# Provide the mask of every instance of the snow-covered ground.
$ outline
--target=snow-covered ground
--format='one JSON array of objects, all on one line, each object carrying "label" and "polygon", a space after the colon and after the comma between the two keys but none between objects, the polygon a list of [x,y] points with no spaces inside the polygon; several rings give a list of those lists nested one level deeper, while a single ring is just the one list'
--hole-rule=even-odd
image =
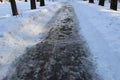
[{"label": "snow-covered ground", "polygon": [[119,11],[114,11],[109,9],[109,2],[108,4],[107,2],[105,7],[98,6],[97,1],[95,4],[91,4],[87,2],[78,1],[78,2],[71,4],[74,6],[76,14],[77,14],[79,21],[81,30],[84,36],[87,41],[91,51],[93,55],[97,65],[97,70],[96,70],[100,75],[103,79],[101,80],[120,80],[120,68],[119,70],[120,64],[120,34],[120,9],[117,10]]},{"label": "snow-covered ground", "polygon": [[[96,72],[98,72],[103,79],[101,80],[120,80],[120,68],[119,70],[120,64],[120,27],[119,29],[120,23],[120,9],[117,10],[119,11],[114,11],[109,9],[109,4],[110,3],[106,2],[105,7],[99,6],[98,5],[98,1],[95,2],[95,4],[91,4],[86,1],[77,1],[69,0],[70,4],[73,5],[74,8],[79,21],[80,26],[80,30],[82,34],[85,38],[90,48],[91,52],[93,55],[95,63],[97,66]],[[0,3],[0,80],[4,77],[7,71],[7,68],[11,65],[9,65],[17,56],[21,55],[24,51],[25,47],[32,45],[42,40],[46,36],[48,31],[51,28],[45,27],[55,14],[60,7],[61,9],[62,4],[58,2],[48,2],[48,0],[45,7],[39,7],[39,3],[37,3],[37,9],[35,10],[30,10],[30,6],[29,2],[17,2],[18,12],[19,10],[19,15],[14,17],[12,15],[10,8],[10,4],[6,2],[2,3]]]},{"label": "snow-covered ground", "polygon": [[57,12],[60,7],[61,9],[62,4],[55,2],[50,3],[47,2],[45,7],[39,7],[39,3],[37,3],[37,8],[39,9],[34,10],[30,10],[29,3],[30,2],[24,3],[26,2],[17,2],[18,7],[20,15],[13,17],[11,14],[11,12],[9,3],[0,3],[0,80],[1,80],[2,77],[4,77],[10,64],[13,60],[24,52],[25,47],[27,47],[36,43],[42,40],[47,34],[47,30],[48,32],[50,28],[44,26],[52,19],[52,18],[56,12]]}]

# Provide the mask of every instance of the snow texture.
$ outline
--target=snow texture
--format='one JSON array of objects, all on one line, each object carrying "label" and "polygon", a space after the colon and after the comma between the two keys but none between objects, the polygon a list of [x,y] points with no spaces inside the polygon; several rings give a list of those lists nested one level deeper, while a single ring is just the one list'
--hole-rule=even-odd
[{"label": "snow texture", "polygon": [[86,45],[85,41],[84,41],[82,36],[78,34],[78,29],[77,31],[78,23],[76,23],[75,15],[74,15],[72,7],[69,5],[65,5],[57,12],[55,16],[50,23],[49,26],[53,26],[50,30],[47,37],[41,42],[32,47],[27,49],[26,53],[24,55],[20,56],[20,58],[16,60],[18,62],[14,62],[13,66],[10,70],[11,75],[9,75],[5,78],[2,80],[99,80],[96,73],[94,73],[94,68],[91,61],[90,56],[90,54]]},{"label": "snow texture", "polygon": [[100,75],[103,79],[104,80],[120,80],[120,68],[119,70],[120,65],[119,60],[120,62],[120,34],[120,27],[119,29],[120,23],[119,25],[120,19],[120,12],[119,8],[118,11],[110,10],[109,7],[109,3],[106,2],[105,5],[106,3],[105,7],[98,6],[98,1],[95,2],[95,4],[91,4],[86,1],[78,1],[74,3],[74,2],[71,3],[74,7],[76,13],[78,17],[80,25],[80,30],[81,28],[82,33],[86,40],[94,57],[94,62],[97,66],[96,72],[100,74]]},{"label": "snow texture", "polygon": [[10,64],[17,58],[25,53],[25,48],[29,46],[29,47],[36,44],[37,43],[41,42],[47,35],[50,29],[50,27],[55,27],[53,26],[46,27],[50,20],[52,21],[53,16],[62,6],[60,2],[66,2],[70,3],[73,7],[77,16],[78,20],[77,20],[80,25],[80,31],[79,33],[83,35],[90,49],[90,53],[93,55],[93,59],[94,59],[93,63],[96,64],[96,73],[98,73],[102,78],[102,80],[120,80],[120,68],[119,70],[120,64],[120,34],[120,27],[119,29],[120,23],[120,6],[118,3],[118,11],[114,11],[109,9],[109,5],[108,1],[105,2],[105,6],[104,7],[100,6],[98,6],[98,0],[95,0],[94,4],[87,3],[89,2],[87,1],[75,0],[77,1],[69,0],[59,0],[60,1],[58,2],[50,2],[46,1],[46,6],[44,7],[39,7],[39,3],[37,3],[37,9],[35,10],[30,10],[30,6],[29,2],[23,2],[21,1],[17,2],[18,12],[19,10],[19,15],[14,17],[13,17],[10,9],[10,5],[8,2],[0,3],[0,80],[8,73],[8,68],[10,68]]},{"label": "snow texture", "polygon": [[[25,8],[25,9],[23,7],[19,9],[26,10],[24,11],[26,12],[21,12],[23,13],[19,15],[14,17],[8,16],[10,17],[4,18],[3,17],[2,14],[7,15],[3,13],[3,14],[1,13],[0,17],[2,17],[0,20],[0,51],[0,79],[4,77],[6,74],[10,65],[15,59],[16,58],[23,54],[26,47],[31,46],[39,42],[47,36],[47,34],[50,28],[44,26],[50,21],[54,14],[52,14],[57,12],[60,7],[61,9],[62,4],[60,3],[51,3],[50,5],[46,4],[46,6],[42,8],[30,11],[29,9],[27,12],[25,5],[29,3],[18,2],[18,5],[24,6]],[[8,3],[1,3],[0,6],[6,6],[9,7]],[[7,14],[10,14],[6,9],[5,10]],[[2,11],[4,7],[2,7],[0,10]],[[53,8],[54,6],[54,10]]]}]

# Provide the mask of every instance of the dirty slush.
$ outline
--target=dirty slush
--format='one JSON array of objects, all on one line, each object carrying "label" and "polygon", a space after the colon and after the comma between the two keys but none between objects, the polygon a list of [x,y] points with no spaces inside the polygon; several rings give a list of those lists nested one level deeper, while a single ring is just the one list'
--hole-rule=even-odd
[{"label": "dirty slush", "polygon": [[48,24],[47,26],[49,27],[52,26],[52,27],[49,32],[47,37],[42,41],[39,43],[35,45],[30,48],[27,48],[25,54],[24,54],[17,59],[16,60],[12,65],[12,67],[9,71],[10,73],[2,80],[100,80],[95,72],[95,68],[93,66],[92,60],[90,56],[91,55],[89,50],[87,46],[86,47],[86,43],[83,38],[82,35],[79,35],[78,30],[78,26],[77,20],[75,17],[74,11],[70,5],[64,5],[56,14],[53,18]]}]

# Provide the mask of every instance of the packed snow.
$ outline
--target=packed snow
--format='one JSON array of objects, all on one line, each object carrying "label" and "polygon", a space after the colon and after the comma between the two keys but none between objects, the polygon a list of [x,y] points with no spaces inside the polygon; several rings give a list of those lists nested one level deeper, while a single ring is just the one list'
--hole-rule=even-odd
[{"label": "packed snow", "polygon": [[[79,1],[81,0],[75,1],[72,0],[67,3],[70,3],[73,7],[75,11],[77,17],[79,21],[79,24],[80,30],[82,34],[86,40],[93,56],[94,60],[93,62],[96,64],[96,71],[100,76],[103,80],[120,80],[120,68],[119,70],[120,64],[120,27],[119,29],[120,23],[120,9],[117,10],[119,11],[116,11],[109,9],[109,4],[106,0],[105,6],[98,6],[98,1],[97,1],[93,4],[88,3],[88,1]],[[46,35],[50,28],[49,27],[45,27],[59,9],[61,8],[62,4],[61,2],[56,2],[58,1],[52,2],[46,1],[46,6],[42,7],[39,7],[39,3],[37,3],[37,9],[33,10],[30,10],[30,4],[29,2],[25,2],[19,1],[17,4],[19,15],[13,17],[10,9],[10,5],[8,2],[0,3],[0,52],[0,80],[6,75],[8,68],[13,60],[22,54],[23,54],[26,47],[33,45],[38,42],[45,38]]]}]

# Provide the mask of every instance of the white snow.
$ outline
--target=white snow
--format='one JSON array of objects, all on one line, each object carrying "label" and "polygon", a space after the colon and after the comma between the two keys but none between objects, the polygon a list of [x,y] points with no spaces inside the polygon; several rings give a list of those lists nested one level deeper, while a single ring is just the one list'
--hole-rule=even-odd
[{"label": "white snow", "polygon": [[9,3],[0,3],[0,80],[6,75],[8,68],[13,60],[19,56],[24,53],[25,47],[31,46],[32,45],[42,40],[47,34],[50,28],[45,26],[47,25],[47,24],[52,18],[58,10],[62,5],[61,3],[53,2],[50,3],[46,2],[46,6],[42,7],[39,7],[39,3],[37,3],[37,9],[35,10],[30,10],[29,7],[29,2],[17,2],[18,10],[20,14],[19,15],[14,17],[12,16]]},{"label": "white snow", "polygon": [[[81,1],[77,1],[77,2],[73,4],[73,1],[72,4],[74,7],[76,13],[79,20],[80,26],[81,31],[83,31],[79,33],[81,34],[82,33],[86,40],[90,48],[92,55],[93,53],[94,61],[96,61],[97,67],[96,72],[98,72],[102,78],[102,80],[120,80],[120,68],[119,70],[120,64],[120,34],[119,36],[120,32],[120,12],[119,8],[118,11],[114,11],[109,9],[109,5],[107,5],[104,7],[99,6],[98,7],[97,2],[95,4],[91,4],[86,1],[85,2]],[[107,2],[106,4],[108,4]]]},{"label": "white snow", "polygon": [[[110,10],[108,1],[107,0],[104,7],[100,6],[98,6],[98,1],[96,0],[94,4],[91,4],[87,2],[89,1],[85,1],[75,0],[77,1],[69,0],[70,4],[72,5],[75,10],[76,15],[78,18],[80,26],[80,34],[81,34],[85,37],[94,59],[94,63],[96,64],[96,71],[100,76],[103,80],[120,80],[120,68],[119,70],[120,64],[120,27],[119,29],[120,23],[120,9],[117,10],[119,11]],[[6,75],[8,68],[13,60],[22,54],[23,54],[26,47],[31,46],[42,40],[47,34],[50,28],[46,26],[49,21],[50,21],[57,11],[58,9],[62,7],[61,1],[67,2],[67,0],[58,0],[61,2],[52,2],[46,1],[46,6],[42,7],[39,7],[39,3],[37,3],[37,9],[33,10],[30,10],[30,3],[28,2],[23,2],[21,1],[17,2],[17,4],[19,15],[13,17],[11,12],[10,5],[8,2],[0,3],[0,80]]]}]

